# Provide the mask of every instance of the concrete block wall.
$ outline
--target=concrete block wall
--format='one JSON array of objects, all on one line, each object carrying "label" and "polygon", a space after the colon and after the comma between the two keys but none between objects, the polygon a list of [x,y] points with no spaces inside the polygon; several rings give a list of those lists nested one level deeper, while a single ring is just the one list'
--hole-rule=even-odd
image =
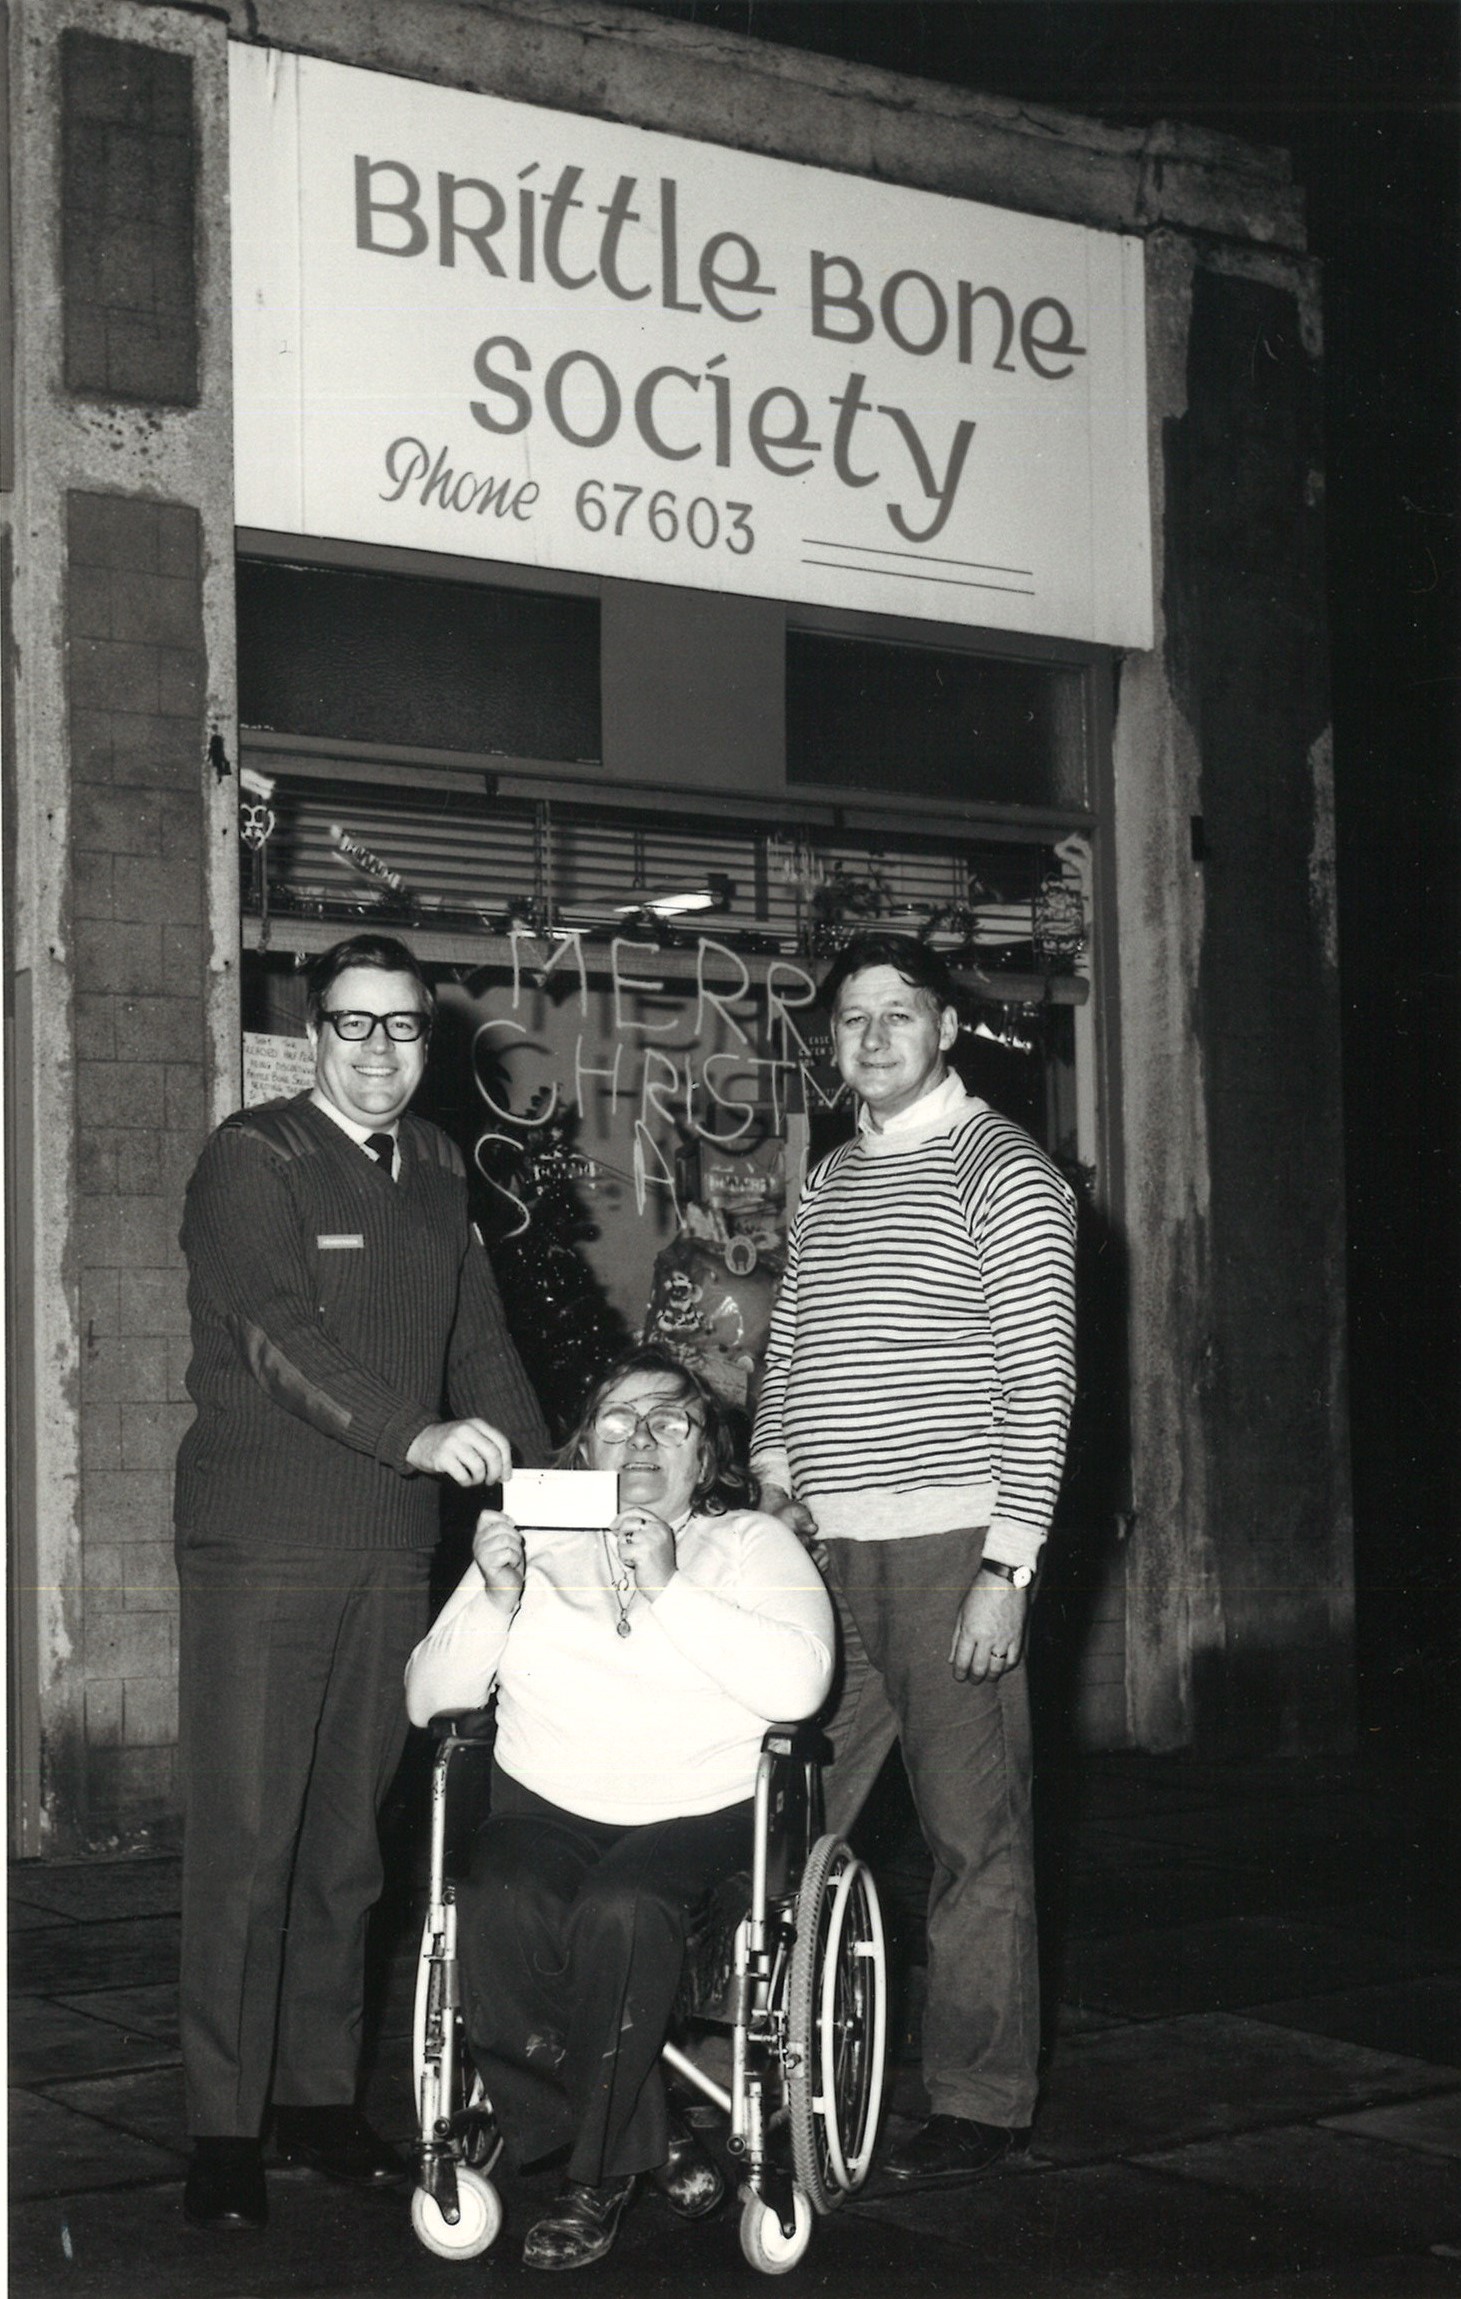
[{"label": "concrete block wall", "polygon": [[62,36],[62,183],[65,382],[68,390],[112,400],[191,405],[198,397],[198,329],[196,303],[195,127],[191,60],[158,47],[70,28]]},{"label": "concrete block wall", "polygon": [[[186,1420],[186,1306],[176,1233],[179,1197],[203,1139],[205,1035],[201,957],[204,906],[202,768],[206,750],[200,518],[192,504],[72,488],[67,494],[64,646],[70,763],[76,1194],[75,1257],[80,1329],[82,1824],[92,1843],[170,1818],[176,1805],[176,1586],[170,1543],[169,1468]],[[65,390],[76,398],[141,406],[189,406],[198,400],[197,205],[193,64],[186,55],[72,26],[60,34],[62,273]]]},{"label": "concrete block wall", "polygon": [[35,1474],[11,1530],[11,1652],[22,1700],[12,1747],[12,1845],[27,1854],[152,1843],[176,1831],[176,1582],[171,1549],[171,1467],[189,1407],[184,1273],[177,1239],[183,1187],[207,1129],[238,1100],[237,888],[229,284],[226,241],[227,39],[218,15],[153,0],[11,0],[10,40],[17,431],[16,491],[0,508],[13,563],[13,748],[7,766],[13,859],[10,957],[27,1036],[13,1045],[12,1172],[22,1193],[12,1232],[28,1267],[11,1278],[11,1300],[26,1305],[29,1381],[14,1436]]},{"label": "concrete block wall", "polygon": [[[192,506],[76,490],[67,501],[66,633],[72,786],[71,830],[76,1018],[77,1255],[81,1338],[80,1406],[86,1826],[93,1837],[166,1817],[175,1804],[177,1588],[170,1543],[170,1469],[177,1442],[191,1415],[184,1384],[188,1351],[185,1277],[176,1237],[181,1196],[206,1130],[206,1044],[201,961],[204,896],[201,764],[206,752],[199,515]],[[158,356],[163,379],[176,367],[167,350]]]}]

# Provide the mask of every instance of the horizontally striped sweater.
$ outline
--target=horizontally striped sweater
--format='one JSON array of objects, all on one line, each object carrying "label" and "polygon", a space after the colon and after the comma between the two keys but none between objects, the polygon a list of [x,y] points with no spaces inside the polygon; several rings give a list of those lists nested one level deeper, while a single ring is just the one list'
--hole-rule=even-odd
[{"label": "horizontally striped sweater", "polygon": [[420,1431],[445,1416],[479,1414],[505,1433],[529,1464],[546,1459],[549,1435],[508,1333],[490,1261],[470,1225],[464,1164],[453,1142],[427,1121],[404,1116],[398,1131],[399,1178],[395,1180],[303,1094],[235,1114],[212,1134],[189,1184],[181,1240],[188,1261],[193,1353],[186,1381],[198,1413],[178,1452],[175,1514],[180,1541],[281,1542],[323,1548],[433,1547],[439,1531],[439,1482],[409,1469],[405,1456]]},{"label": "horizontally striped sweater", "polygon": [[752,1450],[757,1474],[807,1502],[824,1537],[881,1540],[987,1525],[986,1553],[1012,1564],[1035,1562],[1054,1510],[1074,1385],[1074,1198],[1056,1168],[1025,1132],[951,1079],[884,1132],[866,1130],[822,1160],[806,1182],[790,1238],[786,1272],[773,1316]]}]

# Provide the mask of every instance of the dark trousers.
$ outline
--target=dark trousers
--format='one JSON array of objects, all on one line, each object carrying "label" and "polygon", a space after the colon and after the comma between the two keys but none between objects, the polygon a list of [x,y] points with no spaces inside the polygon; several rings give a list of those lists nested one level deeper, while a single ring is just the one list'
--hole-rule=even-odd
[{"label": "dark trousers", "polygon": [[983,1553],[981,1532],[956,1532],[881,1542],[829,1541],[825,1574],[837,1604],[842,1651],[841,1689],[826,1726],[835,1756],[824,1782],[828,1828],[849,1832],[895,1738],[899,1741],[918,1817],[935,1866],[928,1905],[928,1990],[923,2035],[923,2074],[932,2110],[1014,2128],[1030,2123],[1035,2103],[1039,2033],[1039,1997],[1032,1840],[1032,1754],[1025,1664],[992,1683],[959,1682],[949,1666],[955,1619]]},{"label": "dark trousers", "polygon": [[491,1816],[476,1834],[469,1879],[458,1889],[458,1935],[465,2019],[473,2056],[518,2164],[569,2146],[568,2176],[592,2185],[656,2167],[668,2153],[667,2109],[658,2064],[681,1976],[685,1943],[693,1916],[715,1883],[750,1862],[752,1804],[625,1828],[599,1823],[562,1810],[494,1768]]},{"label": "dark trousers", "polygon": [[355,2099],[361,2034],[366,1922],[383,1881],[376,1813],[404,1746],[403,1665],[427,1625],[429,1554],[416,1551],[313,1551],[297,1547],[214,1543],[180,1547],[180,1733],[184,1826],[180,2026],[189,2130],[198,2135],[256,2137],[271,2095],[280,2105],[349,2104]]}]

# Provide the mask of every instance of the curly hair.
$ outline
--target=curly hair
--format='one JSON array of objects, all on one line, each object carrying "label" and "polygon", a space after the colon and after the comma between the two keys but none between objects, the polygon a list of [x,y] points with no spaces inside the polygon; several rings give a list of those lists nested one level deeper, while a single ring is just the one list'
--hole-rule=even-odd
[{"label": "curly hair", "polygon": [[702,1424],[700,1471],[691,1498],[692,1509],[713,1514],[756,1506],[760,1491],[753,1476],[741,1460],[731,1422],[722,1403],[701,1377],[663,1345],[645,1342],[622,1353],[591,1381],[573,1430],[557,1457],[561,1467],[579,1467],[595,1417],[611,1394],[626,1378],[643,1372],[673,1378],[679,1397],[699,1408]]}]

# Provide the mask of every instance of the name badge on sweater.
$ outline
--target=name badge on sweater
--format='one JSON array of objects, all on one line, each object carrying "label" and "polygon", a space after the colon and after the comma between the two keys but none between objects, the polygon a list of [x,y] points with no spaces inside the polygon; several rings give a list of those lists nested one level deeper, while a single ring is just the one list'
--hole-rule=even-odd
[{"label": "name badge on sweater", "polygon": [[317,1235],[317,1249],[324,1250],[363,1249],[364,1243],[363,1233],[340,1233]]}]

